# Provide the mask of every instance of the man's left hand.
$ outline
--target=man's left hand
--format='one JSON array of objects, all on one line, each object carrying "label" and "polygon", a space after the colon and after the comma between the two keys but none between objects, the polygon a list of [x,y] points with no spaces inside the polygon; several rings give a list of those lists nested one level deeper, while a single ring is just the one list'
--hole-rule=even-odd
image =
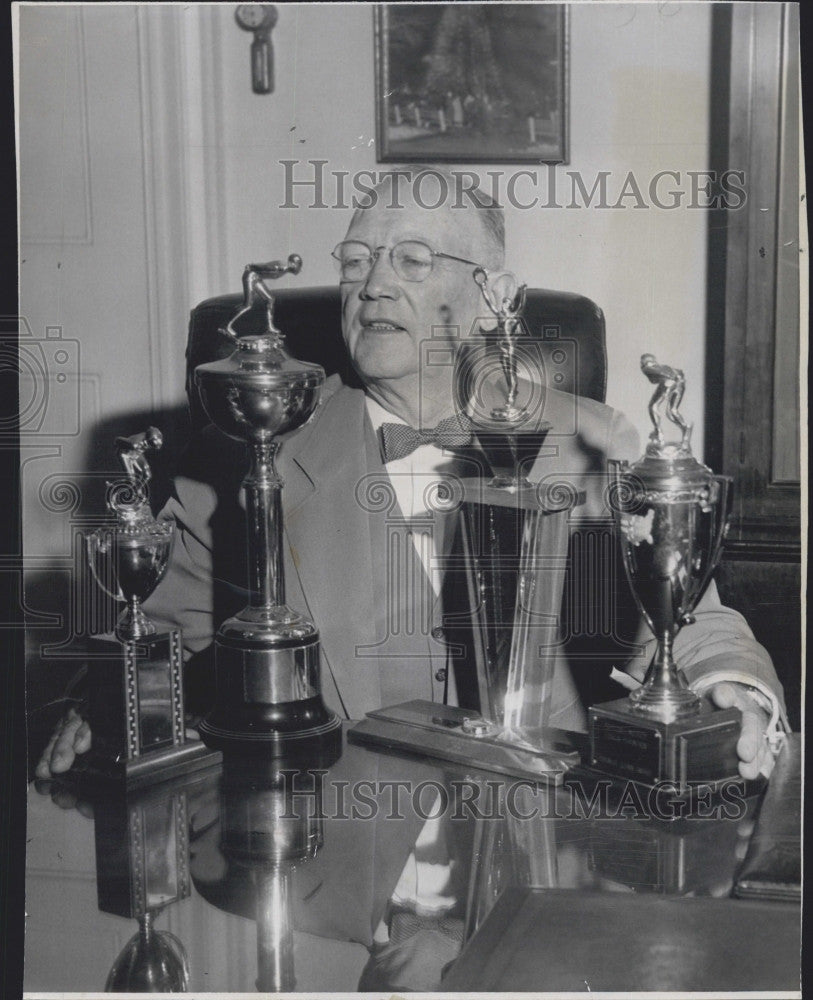
[{"label": "man's left hand", "polygon": [[722,682],[715,685],[709,693],[713,704],[719,708],[738,707],[742,712],[742,723],[741,734],[736,747],[739,758],[739,772],[744,779],[754,779],[760,774],[770,776],[774,763],[774,757],[765,736],[766,729],[770,720],[768,715],[754,701],[739,684],[727,682]]}]

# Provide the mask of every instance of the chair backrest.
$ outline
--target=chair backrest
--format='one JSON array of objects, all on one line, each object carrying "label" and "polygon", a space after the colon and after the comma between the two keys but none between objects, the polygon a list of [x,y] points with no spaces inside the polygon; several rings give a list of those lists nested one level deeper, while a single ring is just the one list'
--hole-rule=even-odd
[{"label": "chair backrest", "polygon": [[[603,402],[606,394],[606,372],[605,325],[602,310],[588,298],[571,293],[529,288],[523,318],[527,331],[535,340],[549,384],[554,388]],[[322,364],[328,375],[338,372],[347,384],[359,384],[346,352],[341,332],[340,294],[337,286],[275,289],[275,321],[286,337],[286,344],[293,357]],[[208,423],[194,383],[194,369],[199,364],[228,356],[234,349],[234,343],[220,331],[239,308],[242,298],[238,293],[207,299],[192,310],[186,356],[186,386],[193,428],[199,429]],[[265,312],[261,307],[243,317],[238,333],[255,333],[264,330]]]}]

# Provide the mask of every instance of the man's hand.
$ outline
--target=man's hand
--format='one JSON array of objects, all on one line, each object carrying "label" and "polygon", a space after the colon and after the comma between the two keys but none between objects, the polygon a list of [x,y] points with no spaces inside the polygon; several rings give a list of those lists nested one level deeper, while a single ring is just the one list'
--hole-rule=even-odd
[{"label": "man's hand", "polygon": [[85,753],[91,747],[91,732],[88,722],[82,718],[75,708],[71,708],[57,726],[42,755],[34,775],[39,779],[46,779],[69,770],[73,763],[77,754]]},{"label": "man's hand", "polygon": [[60,784],[57,780],[37,778],[33,783],[36,791],[41,795],[49,795],[54,804],[63,810],[75,809],[82,815],[90,819],[94,818],[94,806],[90,800],[81,799],[76,791]]},{"label": "man's hand", "polygon": [[719,708],[738,707],[742,712],[742,723],[741,734],[736,747],[739,758],[739,772],[743,778],[754,779],[760,774],[770,776],[774,763],[774,757],[764,735],[769,722],[769,717],[754,701],[741,686],[735,683],[721,682],[711,688],[710,695],[713,704]]}]

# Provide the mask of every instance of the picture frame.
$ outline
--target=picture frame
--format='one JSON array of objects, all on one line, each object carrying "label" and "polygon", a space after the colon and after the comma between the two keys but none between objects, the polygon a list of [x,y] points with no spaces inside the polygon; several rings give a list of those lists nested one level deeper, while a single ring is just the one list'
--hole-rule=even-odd
[{"label": "picture frame", "polygon": [[374,10],[377,162],[568,163],[569,150],[569,15],[568,4],[420,4],[377,4]]}]

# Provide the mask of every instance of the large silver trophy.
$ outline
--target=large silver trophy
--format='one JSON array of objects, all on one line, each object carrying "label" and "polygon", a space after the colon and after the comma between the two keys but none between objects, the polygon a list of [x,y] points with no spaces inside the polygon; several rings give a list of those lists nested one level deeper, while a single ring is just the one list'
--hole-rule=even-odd
[{"label": "large silver trophy", "polygon": [[[524,284],[512,298],[496,299],[482,268],[473,273],[488,309],[497,319],[497,342],[460,357],[457,383],[458,405],[470,421],[474,440],[465,457],[478,474],[461,477],[460,527],[462,546],[458,554],[447,560],[446,572],[464,569],[468,592],[466,607],[453,616],[469,636],[473,659],[465,667],[476,673],[480,712],[418,700],[373,712],[348,734],[352,741],[414,750],[477,767],[558,784],[567,770],[579,761],[578,751],[566,733],[548,726],[555,661],[559,647],[559,621],[572,509],[584,502],[584,495],[565,482],[530,481],[531,469],[551,428],[535,407],[518,405],[518,353],[519,315],[526,301]],[[472,405],[474,382],[501,374],[502,402],[489,408]]]},{"label": "large silver trophy", "polygon": [[[264,993],[291,993],[297,989],[294,944],[295,872],[316,856],[324,844],[325,818],[321,811],[323,770],[293,771],[286,760],[276,760],[261,771],[252,766],[252,761],[230,755],[225,762],[221,787],[221,826],[220,849],[228,865],[225,881],[240,884],[249,879],[250,891],[255,901],[257,948],[257,989]],[[308,767],[329,767],[336,759],[335,753],[332,758],[306,762]],[[291,780],[296,773],[296,787]]]},{"label": "large silver trophy", "polygon": [[218,763],[219,757],[199,742],[186,739],[181,632],[175,628],[159,630],[140,607],[166,574],[174,537],[174,521],[154,518],[149,504],[148,485],[151,475],[147,452],[162,447],[162,433],[153,426],[143,433],[116,439],[116,448],[125,476],[108,484],[107,505],[116,520],[93,531],[87,538],[88,559],[94,578],[108,595],[126,604],[112,634],[91,637],[87,642],[89,720],[93,738],[91,750],[79,756],[70,774],[71,779],[90,782],[118,779],[130,787],[161,780]]},{"label": "large silver trophy", "polygon": [[[614,512],[626,574],[636,602],[659,645],[643,684],[626,698],[590,709],[590,766],[602,771],[651,785],[666,781],[683,790],[693,783],[713,783],[738,775],[736,745],[740,728],[740,712],[736,708],[716,710],[689,688],[673,657],[673,643],[680,629],[694,622],[693,612],[718,562],[730,515],[732,495],[730,478],[716,475],[693,456],[690,443],[691,427],[678,411],[685,387],[684,372],[658,363],[650,353],[642,356],[641,370],[656,387],[648,408],[654,426],[644,456],[636,463],[611,462],[610,504]],[[662,411],[680,433],[678,441],[666,441],[662,427]]]},{"label": "large silver trophy", "polygon": [[[223,332],[235,342],[236,350],[226,359],[199,365],[195,376],[206,411],[215,426],[229,436],[246,443],[251,465],[243,482],[246,502],[250,600],[246,608],[220,625],[215,644],[216,706],[200,726],[205,743],[222,750],[260,753],[274,757],[290,755],[301,749],[311,752],[315,742],[330,748],[341,739],[340,719],[325,708],[320,692],[320,640],[315,624],[285,604],[281,489],[283,484],[273,465],[280,445],[278,437],[303,425],[316,411],[325,374],[320,366],[292,359],[283,346],[283,334],[274,326],[272,297],[263,282],[301,269],[302,259],[292,254],[286,263],[248,264],[243,275],[244,303]],[[259,335],[238,336],[233,324],[258,303],[266,305],[267,331]]]}]

